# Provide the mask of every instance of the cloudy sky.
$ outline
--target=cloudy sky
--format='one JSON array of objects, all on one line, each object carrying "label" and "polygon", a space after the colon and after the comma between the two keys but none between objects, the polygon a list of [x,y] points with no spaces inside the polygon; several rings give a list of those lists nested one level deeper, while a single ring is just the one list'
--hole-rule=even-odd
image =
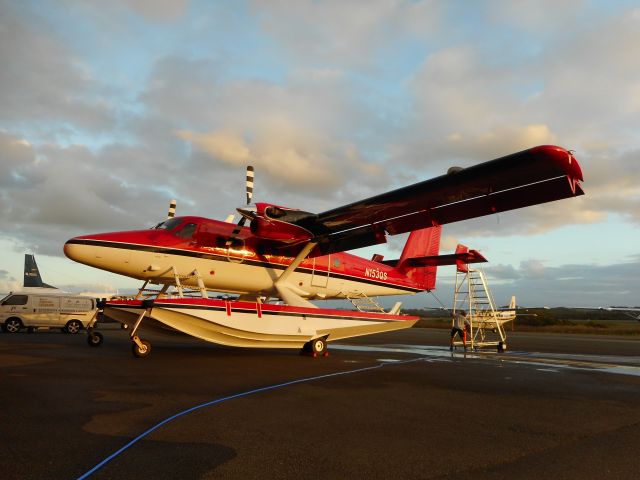
[{"label": "cloudy sky", "polygon": [[[165,216],[170,198],[178,199],[178,213],[224,218],[244,202],[244,165],[256,166],[255,199],[318,212],[443,173],[452,165],[467,166],[540,144],[554,143],[574,151],[584,170],[586,196],[446,226],[442,248],[448,254],[459,241],[479,250],[491,261],[485,268],[500,303],[514,293],[524,305],[640,305],[640,8],[637,1],[575,0],[399,1],[208,1],[184,0],[44,1],[0,0],[0,292],[21,284],[24,252],[35,253],[46,282],[71,289],[127,289],[138,282],[73,263],[62,255],[63,242],[76,235],[151,226]],[[378,250],[390,259],[400,252],[405,238],[393,238],[387,246],[360,252],[367,257]],[[453,271],[441,269],[438,296],[449,305]],[[423,294],[411,304],[435,306],[434,300]]]}]

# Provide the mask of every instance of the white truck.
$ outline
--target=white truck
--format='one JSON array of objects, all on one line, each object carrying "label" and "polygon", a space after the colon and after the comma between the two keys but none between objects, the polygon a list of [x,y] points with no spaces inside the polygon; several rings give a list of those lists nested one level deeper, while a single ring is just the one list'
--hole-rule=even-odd
[{"label": "white truck", "polygon": [[97,307],[96,300],[92,298],[62,293],[44,293],[16,292],[8,295],[0,301],[0,325],[3,332],[14,333],[26,328],[31,332],[40,327],[58,328],[67,333],[77,333],[88,325],[97,313]]}]

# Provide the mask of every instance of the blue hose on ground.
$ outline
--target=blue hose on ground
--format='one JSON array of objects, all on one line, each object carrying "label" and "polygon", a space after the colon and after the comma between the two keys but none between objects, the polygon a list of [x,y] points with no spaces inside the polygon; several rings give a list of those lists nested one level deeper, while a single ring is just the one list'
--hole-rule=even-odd
[{"label": "blue hose on ground", "polygon": [[[255,394],[288,386],[327,378],[356,373],[377,369],[389,364],[387,361],[373,366],[353,370],[338,372],[300,379],[274,385],[263,387],[217,399],[189,408],[163,420],[147,430],[135,438],[82,475],[76,480],[84,480],[129,448],[148,435],[162,426],[180,417],[200,409],[222,403],[226,401],[244,397]],[[423,358],[419,358],[403,361],[393,362],[393,364],[409,363],[423,360]]]}]

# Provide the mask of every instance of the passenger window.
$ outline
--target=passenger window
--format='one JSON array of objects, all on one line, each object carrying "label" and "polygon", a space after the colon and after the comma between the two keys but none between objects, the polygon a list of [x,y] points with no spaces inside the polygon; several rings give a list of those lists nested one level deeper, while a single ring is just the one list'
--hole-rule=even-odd
[{"label": "passenger window", "polygon": [[180,230],[176,233],[176,236],[184,239],[188,239],[193,238],[194,235],[196,230],[196,224],[192,223],[188,223]]},{"label": "passenger window", "polygon": [[26,305],[28,299],[28,295],[14,295],[10,297],[3,301],[2,305]]}]

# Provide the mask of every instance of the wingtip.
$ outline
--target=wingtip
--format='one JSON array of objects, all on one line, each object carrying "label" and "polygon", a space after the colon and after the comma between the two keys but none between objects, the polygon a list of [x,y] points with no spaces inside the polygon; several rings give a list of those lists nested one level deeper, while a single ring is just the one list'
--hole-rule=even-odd
[{"label": "wingtip", "polygon": [[562,147],[555,145],[541,145],[531,149],[531,152],[540,155],[544,155],[550,159],[563,170],[563,172],[575,182],[579,182],[584,181],[582,170],[580,165],[574,154],[574,150],[568,150]]}]

